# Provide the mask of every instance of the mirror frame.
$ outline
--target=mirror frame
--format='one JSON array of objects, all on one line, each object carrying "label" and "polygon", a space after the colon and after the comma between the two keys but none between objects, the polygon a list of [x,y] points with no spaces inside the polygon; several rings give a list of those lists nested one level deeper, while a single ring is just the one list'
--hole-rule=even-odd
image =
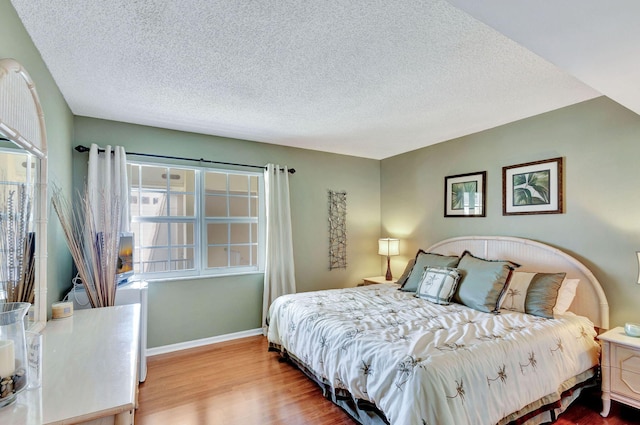
[{"label": "mirror frame", "polygon": [[31,330],[38,331],[45,327],[47,318],[47,203],[48,196],[47,189],[47,150],[46,131],[43,112],[35,86],[27,71],[20,63],[13,59],[0,59],[0,130],[5,137],[38,158],[37,165],[37,175],[34,194],[34,219],[36,235],[35,270],[35,294],[33,323],[29,326]]}]

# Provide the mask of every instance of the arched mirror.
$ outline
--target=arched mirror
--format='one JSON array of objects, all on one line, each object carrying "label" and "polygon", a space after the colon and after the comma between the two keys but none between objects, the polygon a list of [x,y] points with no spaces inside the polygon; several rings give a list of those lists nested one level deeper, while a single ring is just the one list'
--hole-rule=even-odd
[{"label": "arched mirror", "polygon": [[43,328],[46,322],[47,276],[47,158],[46,133],[43,114],[34,84],[26,70],[14,59],[0,59],[0,196],[3,200],[0,210],[5,224],[9,221],[12,231],[3,231],[0,235],[1,265],[0,284],[0,298],[8,298],[7,288],[15,289],[15,285],[8,285],[7,281],[17,282],[30,289],[33,302],[33,308],[29,318],[32,323],[30,327],[35,330]]}]

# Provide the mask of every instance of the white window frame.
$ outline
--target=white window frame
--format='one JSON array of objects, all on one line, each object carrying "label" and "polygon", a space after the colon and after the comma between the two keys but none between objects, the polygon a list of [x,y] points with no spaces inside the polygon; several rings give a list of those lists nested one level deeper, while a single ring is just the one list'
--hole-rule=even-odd
[{"label": "white window frame", "polygon": [[[131,216],[132,222],[145,223],[193,223],[194,229],[194,269],[139,273],[135,276],[148,281],[161,280],[170,280],[217,276],[263,273],[265,263],[266,219],[264,173],[258,172],[232,170],[208,167],[181,165],[169,163],[127,160],[127,165],[151,166],[191,170],[195,171],[194,209],[195,217],[173,217],[168,215],[159,217],[141,217],[132,211]],[[214,219],[205,217],[205,176],[207,172],[223,173],[231,175],[256,176],[258,180],[258,215],[257,219],[231,217],[224,219]],[[255,222],[258,228],[257,249],[257,266],[220,267],[207,268],[207,250],[210,245],[207,240],[207,223],[242,223]],[[139,243],[134,237],[135,253],[139,256]],[[134,256],[134,263],[139,263],[140,259]]]}]

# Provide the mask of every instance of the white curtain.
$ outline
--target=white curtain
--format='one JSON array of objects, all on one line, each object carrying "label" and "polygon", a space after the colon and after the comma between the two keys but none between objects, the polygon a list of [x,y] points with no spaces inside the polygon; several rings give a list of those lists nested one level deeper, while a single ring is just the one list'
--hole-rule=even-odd
[{"label": "white curtain", "polygon": [[[101,216],[108,213],[110,217],[116,217],[115,214],[119,214],[119,232],[128,232],[130,228],[129,188],[126,164],[126,154],[124,148],[120,146],[106,146],[103,153],[98,153],[99,147],[93,143],[90,148],[88,170],[87,191],[93,211],[96,224],[108,222]],[[113,211],[114,206],[119,211]],[[105,229],[95,229],[100,232]]]},{"label": "white curtain", "polygon": [[289,173],[287,167],[283,167],[282,172],[279,165],[267,164],[264,175],[266,194],[266,254],[264,284],[263,307],[262,323],[265,330],[267,312],[271,304],[278,296],[296,292],[293,251],[289,191]]}]

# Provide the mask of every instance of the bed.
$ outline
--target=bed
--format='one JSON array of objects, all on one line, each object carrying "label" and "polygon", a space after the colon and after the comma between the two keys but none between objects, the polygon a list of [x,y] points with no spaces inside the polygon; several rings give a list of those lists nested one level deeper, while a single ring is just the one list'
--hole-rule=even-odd
[{"label": "bed", "polygon": [[[599,361],[599,346],[594,340],[599,330],[608,328],[608,303],[599,282],[584,264],[558,249],[535,241],[512,237],[472,237],[449,238],[417,253],[415,264],[405,270],[403,286],[387,284],[285,295],[274,300],[268,315],[268,337],[270,350],[279,352],[320,385],[324,394],[361,424],[441,424],[446,425],[523,423],[534,424],[553,421],[579,394],[583,387],[594,384]],[[576,295],[567,295],[566,287],[572,283]],[[565,303],[563,311],[554,309]]]}]

